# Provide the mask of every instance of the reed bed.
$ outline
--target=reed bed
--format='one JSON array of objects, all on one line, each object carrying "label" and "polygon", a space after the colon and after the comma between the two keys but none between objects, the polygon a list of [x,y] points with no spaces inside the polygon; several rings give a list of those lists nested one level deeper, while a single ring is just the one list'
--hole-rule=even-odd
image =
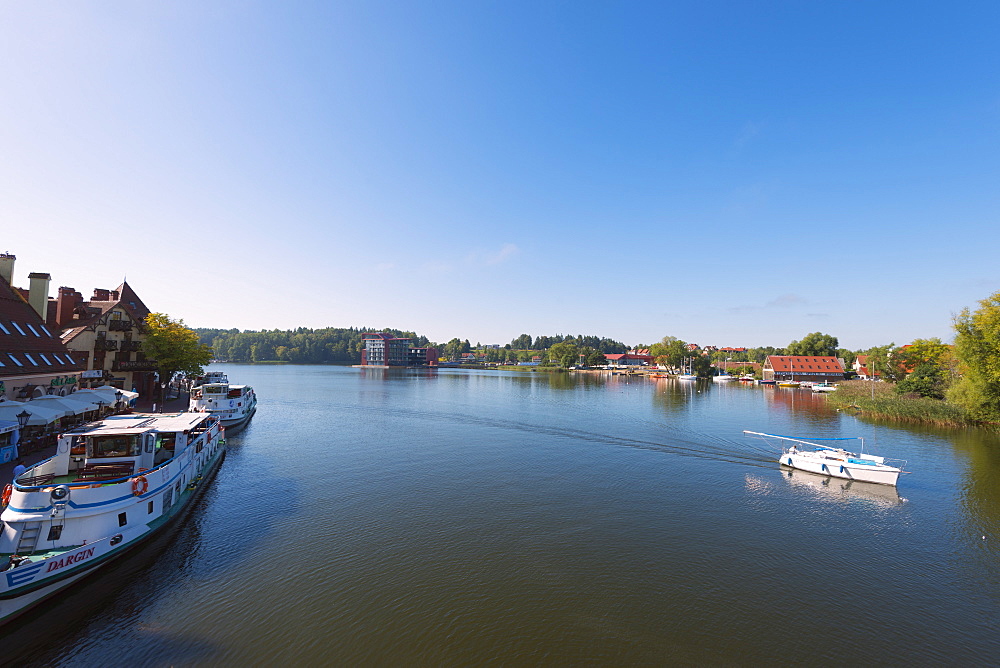
[{"label": "reed bed", "polygon": [[895,392],[895,384],[855,380],[840,382],[836,391],[828,395],[828,403],[844,410],[857,410],[868,416],[907,422],[924,423],[946,426],[964,427],[974,424],[960,407],[945,401],[910,395],[900,395]]}]

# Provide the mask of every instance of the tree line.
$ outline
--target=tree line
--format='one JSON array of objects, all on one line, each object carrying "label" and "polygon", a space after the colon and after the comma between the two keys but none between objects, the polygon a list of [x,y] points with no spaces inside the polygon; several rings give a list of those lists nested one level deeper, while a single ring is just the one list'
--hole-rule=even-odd
[{"label": "tree line", "polygon": [[281,361],[295,363],[360,363],[363,346],[362,334],[376,331],[411,340],[412,345],[417,347],[430,346],[437,348],[441,356],[447,359],[457,359],[464,353],[477,351],[489,362],[511,362],[528,361],[558,345],[563,344],[562,356],[569,355],[569,346],[574,346],[576,356],[581,352],[596,359],[591,353],[618,353],[627,351],[625,344],[608,338],[593,336],[569,336],[561,334],[534,337],[523,333],[501,348],[485,347],[478,343],[474,346],[467,340],[454,338],[445,343],[436,343],[414,332],[389,328],[375,329],[363,328],[299,328],[292,330],[252,330],[199,328],[194,330],[198,335],[200,343],[211,347],[216,359],[237,362]]},{"label": "tree line", "polygon": [[292,330],[281,330],[243,331],[236,329],[218,329],[201,328],[195,329],[200,341],[212,348],[216,359],[237,362],[252,362],[279,361],[295,363],[359,363],[363,347],[362,334],[378,330],[402,338],[410,338],[414,346],[430,345],[428,339],[415,333],[392,329],[348,328],[325,328],[321,329],[299,328]]}]

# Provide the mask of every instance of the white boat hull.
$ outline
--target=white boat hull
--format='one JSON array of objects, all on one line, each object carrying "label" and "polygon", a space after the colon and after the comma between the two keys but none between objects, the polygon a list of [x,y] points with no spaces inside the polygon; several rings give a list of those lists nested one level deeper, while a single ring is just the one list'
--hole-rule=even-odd
[{"label": "white boat hull", "polygon": [[[96,530],[89,527],[107,525],[103,517],[117,518],[120,528],[97,534],[64,551],[18,551],[29,560],[0,571],[0,624],[4,624],[28,609],[55,595],[156,536],[168,536],[172,527],[191,510],[225,457],[225,443],[220,438],[220,430],[209,427],[199,435],[193,436],[187,447],[178,451],[178,455],[154,469],[140,469],[139,477],[117,481],[77,481],[57,486],[49,483],[38,485],[16,484],[3,515],[7,533],[30,522],[61,522],[63,539],[73,530],[80,536]],[[71,490],[67,505],[60,509],[50,503],[52,490],[61,488]],[[125,512],[151,516],[149,520],[121,525]],[[61,441],[58,452],[68,459],[69,444]],[[5,535],[9,553],[19,539]],[[38,466],[56,466],[58,455]],[[164,494],[170,494],[171,502],[164,502]],[[158,507],[161,513],[153,515],[153,507]],[[137,486],[136,480],[142,480],[142,487]],[[146,416],[135,416],[140,421]]]},{"label": "white boat hull", "polygon": [[796,453],[785,451],[779,460],[781,465],[821,475],[851,480],[896,486],[901,469],[889,466],[874,464],[864,464],[850,458],[838,459],[820,456],[812,452],[800,452]]}]

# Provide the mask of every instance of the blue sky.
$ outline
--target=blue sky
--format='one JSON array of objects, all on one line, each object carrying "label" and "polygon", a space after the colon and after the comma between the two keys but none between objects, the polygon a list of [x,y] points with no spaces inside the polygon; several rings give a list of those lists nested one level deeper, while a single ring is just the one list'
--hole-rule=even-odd
[{"label": "blue sky", "polygon": [[203,327],[271,328],[368,326],[414,330],[436,340],[506,343],[519,334],[596,334],[638,345],[670,335],[707,346],[782,346],[815,330],[834,335],[850,349],[933,336],[951,339],[951,315],[1000,289],[1000,41],[997,3],[845,2],[293,2],[0,3],[0,250],[16,253],[15,284],[39,270],[86,293],[127,279],[151,308]]}]

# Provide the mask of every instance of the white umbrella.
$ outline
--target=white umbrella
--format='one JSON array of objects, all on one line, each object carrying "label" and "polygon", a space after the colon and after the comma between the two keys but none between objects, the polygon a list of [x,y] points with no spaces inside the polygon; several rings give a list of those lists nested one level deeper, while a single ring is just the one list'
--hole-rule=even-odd
[{"label": "white umbrella", "polygon": [[57,410],[39,406],[30,406],[26,403],[7,401],[0,403],[0,419],[7,420],[7,419],[16,421],[16,415],[26,410],[31,416],[28,421],[28,425],[37,426],[49,424],[64,416],[66,412],[62,410]]},{"label": "white umbrella", "polygon": [[84,398],[91,403],[95,403],[102,400],[106,406],[114,403],[116,399],[114,391],[97,389],[82,389],[65,396],[72,398]]},{"label": "white umbrella", "polygon": [[60,408],[73,415],[81,414],[98,408],[96,404],[90,404],[87,400],[75,401],[71,401],[69,397],[60,397],[52,395],[48,395],[33,399],[27,403],[32,404],[41,405],[45,407],[51,406]]},{"label": "white umbrella", "polygon": [[126,390],[107,385],[104,385],[94,389],[99,390],[110,390],[113,392],[121,392],[129,399],[134,399],[139,397],[139,393]]}]

